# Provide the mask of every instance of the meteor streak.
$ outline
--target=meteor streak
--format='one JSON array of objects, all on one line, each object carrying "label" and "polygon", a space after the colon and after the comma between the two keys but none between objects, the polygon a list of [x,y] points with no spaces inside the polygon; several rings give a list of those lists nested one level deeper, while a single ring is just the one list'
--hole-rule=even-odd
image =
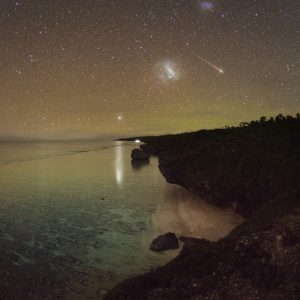
[{"label": "meteor streak", "polygon": [[224,70],[211,63],[199,55],[197,55],[194,53],[192,53],[195,57],[200,59],[216,70],[221,74],[224,74]]}]

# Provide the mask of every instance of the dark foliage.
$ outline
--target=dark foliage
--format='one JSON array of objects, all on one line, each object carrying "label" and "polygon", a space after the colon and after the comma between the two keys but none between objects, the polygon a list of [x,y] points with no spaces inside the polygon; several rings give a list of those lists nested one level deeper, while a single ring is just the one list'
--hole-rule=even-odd
[{"label": "dark foliage", "polygon": [[246,217],[246,222],[239,226],[223,240],[213,243],[205,241],[185,246],[179,256],[167,265],[143,276],[125,281],[112,290],[106,299],[257,299],[298,299],[299,258],[300,246],[298,237],[300,232],[300,185],[300,113],[296,117],[279,115],[269,119],[263,116],[260,120],[243,123],[239,126],[212,130],[202,130],[195,132],[154,137],[139,137],[145,144],[142,149],[158,156],[160,170],[169,182],[179,184],[194,191],[210,202],[221,207],[231,207]]}]

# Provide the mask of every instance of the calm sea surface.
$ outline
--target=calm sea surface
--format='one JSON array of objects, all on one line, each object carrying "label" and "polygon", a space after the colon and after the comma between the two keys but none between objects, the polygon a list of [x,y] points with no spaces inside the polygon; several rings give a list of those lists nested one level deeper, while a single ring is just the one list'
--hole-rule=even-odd
[{"label": "calm sea surface", "polygon": [[[66,282],[72,279],[70,274],[87,277],[93,273],[95,284],[104,288],[109,287],[124,278],[147,271],[154,267],[164,264],[177,254],[173,251],[157,254],[150,251],[149,246],[153,238],[159,234],[171,231],[181,235],[193,236],[215,240],[224,236],[242,220],[231,212],[207,205],[196,196],[178,186],[167,184],[159,171],[157,159],[152,157],[149,164],[131,165],[130,152],[136,145],[130,143],[114,142],[26,143],[11,143],[1,142],[0,147],[0,235],[2,260],[17,272],[22,269],[31,270],[41,269],[50,279],[56,282],[58,274]],[[82,278],[70,288],[74,293],[86,278]]]}]

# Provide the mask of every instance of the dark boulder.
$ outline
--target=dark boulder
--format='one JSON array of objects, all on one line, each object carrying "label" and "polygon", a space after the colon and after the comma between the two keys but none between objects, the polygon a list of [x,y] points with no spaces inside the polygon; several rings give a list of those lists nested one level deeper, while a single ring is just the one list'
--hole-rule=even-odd
[{"label": "dark boulder", "polygon": [[136,171],[138,171],[144,167],[149,165],[150,163],[150,161],[148,160],[132,160],[131,163],[132,168]]},{"label": "dark boulder", "polygon": [[161,235],[154,239],[150,247],[151,250],[157,252],[172,249],[178,249],[179,247],[178,239],[174,233],[173,233],[170,232],[163,235]]},{"label": "dark boulder", "polygon": [[131,156],[132,160],[149,160],[150,156],[150,154],[143,151],[139,149],[133,149],[131,153]]}]

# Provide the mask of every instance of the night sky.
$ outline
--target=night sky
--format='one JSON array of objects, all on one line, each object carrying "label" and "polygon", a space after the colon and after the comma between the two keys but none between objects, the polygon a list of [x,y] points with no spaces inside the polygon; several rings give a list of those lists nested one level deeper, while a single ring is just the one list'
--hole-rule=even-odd
[{"label": "night sky", "polygon": [[144,0],[0,0],[0,136],[63,139],[171,133],[232,125],[258,118],[263,115],[294,114],[300,111],[300,71],[299,66],[300,40],[299,27],[300,1],[253,0],[249,1]]}]

